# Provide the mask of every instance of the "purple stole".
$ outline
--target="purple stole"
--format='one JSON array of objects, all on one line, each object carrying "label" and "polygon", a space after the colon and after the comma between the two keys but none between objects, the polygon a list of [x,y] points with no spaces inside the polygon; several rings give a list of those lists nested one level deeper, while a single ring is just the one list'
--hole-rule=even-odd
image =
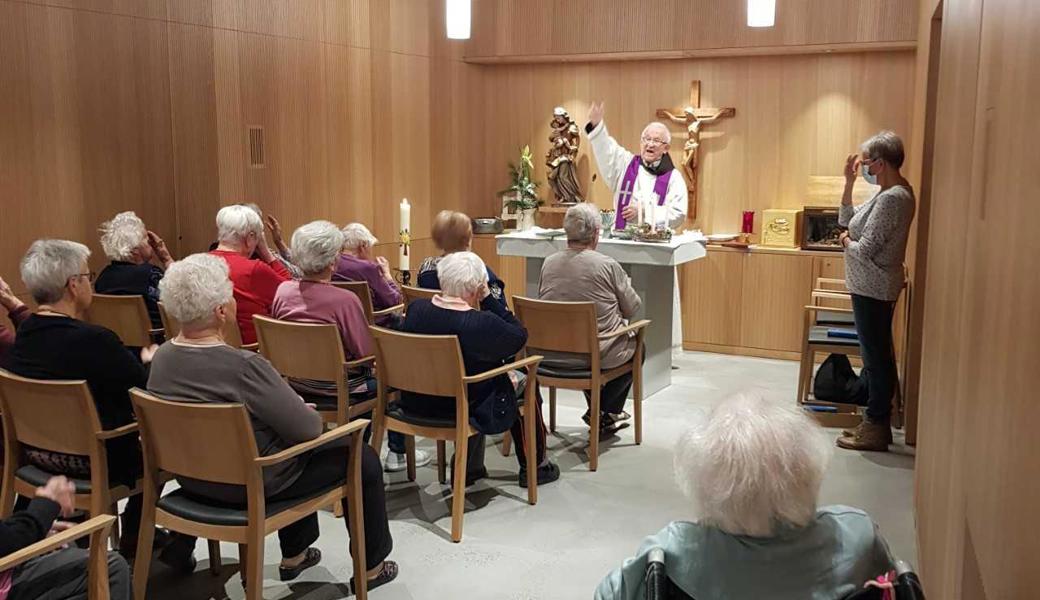
[{"label": "purple stole", "polygon": [[[622,215],[624,209],[630,202],[635,183],[638,175],[640,164],[640,158],[637,154],[632,159],[622,179],[620,188],[621,192],[619,204],[616,212],[615,229],[625,229],[626,221]],[[658,197],[658,205],[663,206],[670,178],[674,169],[671,169],[665,173],[657,176],[654,186],[654,192]],[[624,193],[627,189],[628,194]]]}]

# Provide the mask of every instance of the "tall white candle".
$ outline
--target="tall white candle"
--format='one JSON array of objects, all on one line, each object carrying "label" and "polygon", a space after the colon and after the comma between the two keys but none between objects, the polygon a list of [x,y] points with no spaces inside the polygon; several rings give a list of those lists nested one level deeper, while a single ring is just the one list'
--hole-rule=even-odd
[{"label": "tall white candle", "polygon": [[649,205],[650,221],[650,226],[651,232],[655,232],[657,225],[657,206],[656,201],[657,195],[653,194],[651,197],[651,201]]},{"label": "tall white candle", "polygon": [[636,199],[637,205],[637,225],[642,226],[644,219],[644,205],[641,198]]},{"label": "tall white candle", "polygon": [[400,208],[400,242],[399,269],[406,271],[410,269],[410,205],[406,197],[401,201]]}]

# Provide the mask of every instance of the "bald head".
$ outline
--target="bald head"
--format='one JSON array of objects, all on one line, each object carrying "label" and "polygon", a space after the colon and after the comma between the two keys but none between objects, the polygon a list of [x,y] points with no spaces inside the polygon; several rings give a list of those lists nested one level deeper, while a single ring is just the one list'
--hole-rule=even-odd
[{"label": "bald head", "polygon": [[662,122],[651,122],[644,129],[641,135],[640,148],[640,152],[642,160],[647,163],[654,163],[658,161],[667,153],[670,148],[671,135],[667,127]]}]

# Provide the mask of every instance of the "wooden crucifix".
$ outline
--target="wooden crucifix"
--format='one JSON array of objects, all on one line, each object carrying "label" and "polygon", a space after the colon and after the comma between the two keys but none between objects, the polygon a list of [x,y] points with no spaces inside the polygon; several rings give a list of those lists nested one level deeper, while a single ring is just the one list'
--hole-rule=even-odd
[{"label": "wooden crucifix", "polygon": [[695,219],[697,215],[697,170],[699,163],[698,155],[700,143],[701,127],[721,119],[736,116],[736,108],[700,108],[700,80],[693,80],[690,84],[690,99],[687,105],[678,109],[659,109],[655,112],[658,118],[665,119],[685,126],[687,130],[687,138],[684,148],[684,154],[682,164],[682,171],[686,180],[688,191],[688,214],[690,219]]}]

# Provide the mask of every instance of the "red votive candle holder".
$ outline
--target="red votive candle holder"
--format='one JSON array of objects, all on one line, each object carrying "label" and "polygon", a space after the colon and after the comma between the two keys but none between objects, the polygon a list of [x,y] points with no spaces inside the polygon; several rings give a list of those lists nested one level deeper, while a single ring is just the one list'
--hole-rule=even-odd
[{"label": "red votive candle holder", "polygon": [[743,211],[742,216],[742,221],[741,234],[749,234],[753,233],[754,211]]}]

